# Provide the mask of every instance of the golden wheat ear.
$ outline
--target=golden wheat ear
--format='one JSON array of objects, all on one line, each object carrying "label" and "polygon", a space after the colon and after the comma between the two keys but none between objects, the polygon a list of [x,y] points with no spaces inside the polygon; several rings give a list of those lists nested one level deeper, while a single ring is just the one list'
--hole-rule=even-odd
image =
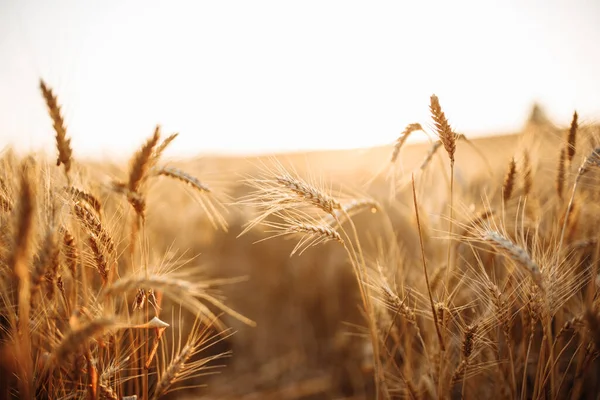
[{"label": "golden wheat ear", "polygon": [[[196,356],[209,348],[230,337],[233,333],[228,329],[225,335],[215,335],[215,327],[213,322],[197,317],[193,324],[191,331],[186,342],[182,340],[181,335],[176,339],[174,333],[171,342],[170,354],[166,349],[167,345],[163,340],[161,344],[163,348],[163,359],[157,359],[157,378],[151,399],[157,400],[169,393],[178,390],[182,382],[188,381],[208,373],[207,371],[214,370],[216,366],[211,364],[215,361],[231,356],[231,352],[224,352],[211,356],[200,358]],[[183,322],[179,314],[179,326]],[[193,382],[191,386],[187,385],[185,387],[194,387]]]},{"label": "golden wheat ear", "polygon": [[151,165],[152,157],[154,153],[154,150],[160,140],[161,130],[159,125],[157,125],[153,134],[133,157],[130,164],[129,178],[128,183],[128,190],[137,194],[140,188],[147,178],[147,173]]},{"label": "golden wheat ear", "polygon": [[497,231],[487,230],[482,234],[482,239],[493,247],[496,251],[512,260],[518,267],[528,275],[542,292],[545,292],[545,287],[542,274],[540,269],[536,262],[532,259],[530,255],[525,249],[514,242]]},{"label": "golden wheat ear", "polygon": [[55,95],[50,87],[48,87],[44,81],[40,78],[40,88],[48,110],[49,115],[53,121],[53,125],[56,135],[56,141],[58,153],[57,166],[64,165],[64,169],[68,180],[70,181],[69,173],[71,168],[72,156],[71,139],[67,137],[67,132],[63,117],[61,113],[61,108]]},{"label": "golden wheat ear", "polygon": [[566,154],[568,162],[571,163],[575,155],[576,151],[576,139],[578,127],[578,115],[576,110],[573,115],[572,120],[569,131],[567,137],[567,154]]},{"label": "golden wheat ear", "polygon": [[178,137],[179,133],[174,133],[169,136],[159,145],[155,149],[153,158],[154,160],[153,164],[156,164],[166,149],[171,143],[174,140]]},{"label": "golden wheat ear", "polygon": [[509,167],[504,180],[502,190],[503,195],[503,199],[505,202],[511,199],[514,187],[516,174],[517,170],[516,167],[516,162],[514,157],[512,157],[509,163]]},{"label": "golden wheat ear", "polygon": [[211,224],[215,229],[219,228],[226,232],[228,229],[228,223],[224,215],[227,210],[219,199],[209,186],[202,182],[194,176],[186,172],[174,167],[163,166],[153,168],[153,176],[163,176],[185,184],[195,191],[198,195],[196,199],[205,212]]},{"label": "golden wheat ear", "polygon": [[397,160],[401,149],[404,144],[408,138],[412,133],[416,131],[423,130],[421,124],[417,123],[413,123],[406,126],[406,127],[394,144],[394,148],[392,154],[390,162],[393,163]]},{"label": "golden wheat ear", "polygon": [[438,136],[449,156],[451,163],[454,163],[454,157],[456,149],[456,135],[452,129],[442,109],[437,96],[433,94],[430,99],[430,111]]},{"label": "golden wheat ear", "polygon": [[[160,125],[157,125],[153,134],[135,154],[130,161],[128,182],[124,183],[118,182],[113,182],[113,189],[117,192],[125,194],[129,202],[139,218],[134,222],[134,226],[139,223],[145,221],[145,198],[141,190],[149,176],[148,171],[156,162],[157,156],[155,150],[160,139],[161,133]],[[174,137],[172,136],[161,150],[162,151]]]},{"label": "golden wheat ear", "polygon": [[559,160],[557,170],[556,185],[556,189],[558,198],[562,200],[563,196],[565,180],[566,180],[566,166],[565,168],[567,152],[563,147],[560,152]]}]

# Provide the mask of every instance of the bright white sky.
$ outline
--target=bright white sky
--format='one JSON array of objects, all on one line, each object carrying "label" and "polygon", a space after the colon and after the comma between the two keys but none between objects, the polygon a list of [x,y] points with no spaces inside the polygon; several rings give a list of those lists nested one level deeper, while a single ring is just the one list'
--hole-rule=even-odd
[{"label": "bright white sky", "polygon": [[181,132],[170,152],[185,155],[207,152],[244,152],[369,146],[393,142],[408,122],[428,122],[429,95],[436,93],[454,127],[468,134],[510,131],[521,127],[533,101],[539,100],[558,123],[567,124],[574,108],[588,121],[600,120],[600,1],[513,0],[491,1],[234,1],[32,1],[0,0],[0,138],[2,145],[14,144],[23,149],[53,148],[53,132],[38,90],[38,78],[42,76],[60,97],[76,155],[115,155],[133,151],[150,135],[157,122],[168,132]]}]

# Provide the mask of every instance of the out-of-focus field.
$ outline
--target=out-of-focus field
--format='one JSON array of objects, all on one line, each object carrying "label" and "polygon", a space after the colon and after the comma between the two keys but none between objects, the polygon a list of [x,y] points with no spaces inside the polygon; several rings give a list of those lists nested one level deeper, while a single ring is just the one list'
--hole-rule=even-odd
[{"label": "out-of-focus field", "polygon": [[[75,148],[69,175],[50,161],[4,153],[2,174],[2,212],[0,372],[11,377],[0,384],[2,397],[24,397],[24,392],[42,398],[158,398],[168,394],[215,399],[444,398],[593,398],[598,389],[600,322],[598,298],[598,170],[600,153],[594,153],[600,134],[596,126],[575,127],[577,144],[568,136],[569,128],[531,121],[518,133],[469,140],[453,137],[455,165],[451,171],[445,142],[425,165],[431,143],[403,145],[396,161],[390,163],[393,147],[247,157],[202,157],[192,160],[160,159],[158,131],[127,165],[98,164],[77,159]],[[195,327],[204,327],[218,315],[222,326],[208,329],[206,338],[193,328],[194,313],[200,316]],[[265,216],[257,225],[245,230],[260,215]],[[216,343],[204,346],[210,336]]]},{"label": "out-of-focus field", "polygon": [[[367,335],[354,275],[343,249],[333,243],[312,247],[301,255],[289,256],[298,240],[293,237],[276,238],[254,243],[270,235],[260,227],[238,238],[244,226],[254,215],[251,210],[235,206],[228,208],[230,225],[227,233],[213,230],[203,222],[203,214],[194,201],[174,188],[159,190],[160,207],[171,208],[170,204],[177,204],[175,213],[157,212],[150,229],[162,246],[190,250],[190,254],[202,254],[198,261],[210,265],[210,270],[219,277],[247,276],[249,281],[225,287],[224,292],[228,305],[257,322],[257,327],[248,327],[231,319],[237,333],[228,340],[234,355],[226,361],[227,366],[209,385],[207,392],[216,398],[314,398],[372,397],[372,362],[364,341]],[[445,236],[448,181],[441,176],[448,173],[447,157],[442,148],[424,173],[419,170],[431,148],[431,143],[405,145],[397,162],[398,194],[391,199],[391,182],[386,177],[393,146],[357,150],[278,154],[261,157],[220,157],[181,162],[178,166],[200,177],[213,176],[226,185],[233,199],[249,194],[245,183],[230,184],[241,178],[256,176],[264,164],[269,165],[272,157],[293,166],[301,175],[318,177],[336,189],[355,190],[384,204],[384,211],[391,219],[407,268],[422,276],[420,253],[409,179],[414,171],[425,220],[430,220],[431,251],[443,253],[444,241],[436,244],[433,238]],[[474,139],[472,143],[480,152],[465,144],[459,145],[456,157],[456,210],[463,210],[458,219],[464,222],[483,209],[487,201],[497,199],[511,157],[521,158],[523,149],[534,148],[533,156],[539,159],[538,179],[553,188],[558,146],[563,141],[561,129],[532,125],[525,132]],[[362,242],[372,260],[380,256],[382,251],[375,243],[382,234],[381,220],[368,212],[355,218]],[[399,266],[389,265],[393,272]]]},{"label": "out-of-focus field", "polygon": [[[226,367],[209,385],[208,392],[219,398],[262,398],[268,394],[273,398],[303,398],[326,393],[325,398],[342,396],[371,397],[372,364],[363,341],[366,335],[354,275],[343,251],[334,242],[311,248],[301,255],[289,256],[298,239],[288,237],[271,239],[258,243],[253,243],[268,236],[260,227],[237,239],[245,223],[255,215],[249,210],[229,207],[229,232],[214,231],[200,222],[202,214],[197,205],[177,190],[161,190],[159,196],[164,208],[177,203],[177,213],[160,212],[151,224],[153,233],[174,240],[163,244],[201,254],[199,261],[208,264],[218,277],[248,276],[248,281],[224,288],[227,304],[257,322],[256,328],[231,321],[237,332],[229,341],[233,354]],[[274,157],[290,164],[300,173],[319,177],[334,188],[354,189],[380,201],[391,220],[404,258],[410,260],[405,268],[421,274],[419,246],[409,181],[410,173],[415,173],[420,201],[424,210],[423,218],[430,221],[431,251],[443,253],[444,241],[436,245],[434,238],[444,238],[448,183],[441,175],[448,173],[447,158],[442,149],[425,172],[420,172],[420,167],[431,148],[431,143],[406,145],[397,163],[398,193],[391,201],[392,186],[384,173],[369,185],[363,186],[389,165],[392,146],[357,150],[284,154],[253,158],[239,157],[208,158],[180,163],[181,168],[201,177],[213,175],[223,182],[234,182],[241,177],[252,177]],[[558,152],[564,140],[564,131],[555,127],[531,125],[518,133],[480,138],[471,141],[478,151],[465,144],[459,144],[456,157],[456,209],[462,211],[457,218],[464,223],[486,207],[486,202],[497,202],[511,156],[521,160],[524,150],[529,149],[537,167],[535,179],[541,190],[553,190]],[[382,232],[376,217],[368,213],[357,218],[358,228],[370,258],[380,256],[381,251],[374,243]],[[244,183],[228,185],[232,198],[240,198],[249,192]],[[186,229],[185,225],[198,226],[197,231]]]}]

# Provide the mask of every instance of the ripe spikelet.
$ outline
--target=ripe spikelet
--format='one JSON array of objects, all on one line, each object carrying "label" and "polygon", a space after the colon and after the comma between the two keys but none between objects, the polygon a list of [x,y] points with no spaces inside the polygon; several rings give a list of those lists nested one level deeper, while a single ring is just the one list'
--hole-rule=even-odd
[{"label": "ripe spikelet", "polygon": [[530,194],[533,184],[532,169],[529,152],[526,149],[523,153],[523,172],[522,176],[523,180],[523,186],[524,196],[528,196]]},{"label": "ripe spikelet", "polygon": [[299,224],[298,225],[290,227],[290,231],[296,232],[315,233],[323,236],[329,239],[337,241],[341,243],[343,241],[340,235],[334,230],[324,225]]},{"label": "ripe spikelet", "polygon": [[509,167],[503,183],[502,191],[503,193],[503,201],[507,201],[511,198],[514,186],[515,177],[516,173],[516,164],[514,156],[509,163]]},{"label": "ripe spikelet", "polygon": [[468,366],[468,360],[463,359],[459,364],[455,370],[452,376],[451,381],[451,386],[453,386],[463,379],[464,376]]},{"label": "ripe spikelet", "polygon": [[200,192],[204,192],[207,193],[211,192],[210,188],[204,184],[199,180],[191,175],[183,171],[176,168],[170,167],[162,167],[156,171],[156,175],[161,175],[175,179],[185,183],[196,189]]},{"label": "ripe spikelet", "polygon": [[134,156],[130,164],[130,168],[128,186],[129,191],[134,192],[138,192],[140,187],[147,177],[147,172],[150,166],[153,153],[156,146],[160,138],[160,126],[157,125],[153,134],[142,147]]},{"label": "ripe spikelet", "polygon": [[133,311],[143,310],[143,308],[145,304],[147,299],[146,292],[144,289],[138,288],[137,291],[136,295],[133,302],[132,307]]},{"label": "ripe spikelet", "polygon": [[153,156],[153,166],[156,164],[162,155],[162,154],[169,145],[178,135],[178,133],[174,133],[167,137],[161,144],[157,146]]},{"label": "ripe spikelet", "polygon": [[115,249],[114,243],[111,237],[108,233],[104,228],[101,223],[95,215],[86,207],[80,204],[75,203],[74,206],[74,210],[76,215],[86,228],[89,232],[99,239],[101,243],[105,246],[108,252],[113,253]]},{"label": "ripe spikelet", "polygon": [[558,332],[556,336],[557,339],[561,338],[565,334],[570,331],[574,331],[580,329],[585,326],[584,320],[582,316],[578,315],[569,320],[566,321]]},{"label": "ripe spikelet", "polygon": [[64,256],[67,267],[72,275],[73,279],[77,279],[77,268],[78,252],[76,244],[75,239],[66,229],[64,229],[63,240],[63,248]]},{"label": "ripe spikelet", "polygon": [[230,353],[223,353],[199,359],[195,359],[195,355],[217,343],[220,340],[211,335],[212,324],[209,323],[205,325],[197,318],[186,343],[182,343],[180,338],[178,344],[173,346],[171,360],[167,365],[163,365],[158,368],[157,375],[157,381],[152,398],[153,400],[157,400],[171,391],[173,386],[195,376],[203,370],[209,362],[220,359]]},{"label": "ripe spikelet", "polygon": [[570,164],[574,157],[576,150],[576,139],[578,127],[578,115],[575,110],[572,120],[568,134],[567,141],[567,159]]},{"label": "ripe spikelet", "polygon": [[478,324],[474,324],[466,327],[464,331],[464,337],[462,347],[462,354],[465,359],[469,359],[473,351],[475,338],[478,328]]},{"label": "ripe spikelet", "polygon": [[355,199],[343,205],[342,211],[345,213],[351,214],[367,209],[371,210],[372,213],[374,213],[381,209],[381,205],[376,201],[372,199]]},{"label": "ripe spikelet", "polygon": [[163,394],[165,393],[168,388],[176,379],[180,372],[184,368],[185,364],[191,356],[193,351],[193,347],[189,345],[185,345],[169,365],[163,375],[161,380],[157,384],[154,398],[157,399]]},{"label": "ripe spikelet", "polygon": [[430,110],[439,138],[448,154],[452,164],[454,161],[454,156],[456,148],[456,135],[452,130],[444,113],[442,110],[438,97],[436,95],[432,95],[430,99]]},{"label": "ripe spikelet", "polygon": [[492,305],[494,306],[495,312],[494,316],[499,323],[505,328],[509,326],[510,318],[508,309],[508,305],[502,293],[499,289],[497,285],[491,281],[492,280],[487,279],[485,285]]},{"label": "ripe spikelet", "polygon": [[83,201],[93,208],[100,217],[101,213],[101,202],[92,194],[72,186],[68,187],[65,187],[65,190],[72,196],[75,201]]},{"label": "ripe spikelet", "polygon": [[544,292],[544,287],[541,272],[537,264],[532,260],[527,251],[499,233],[495,231],[487,230],[482,236],[483,240],[491,245],[495,249],[511,259],[529,275],[537,286]]},{"label": "ripe spikelet", "polygon": [[559,160],[557,172],[556,185],[557,194],[560,199],[564,198],[563,197],[564,188],[566,171],[565,164],[566,153],[565,148],[561,149]]},{"label": "ripe spikelet", "polygon": [[412,309],[406,305],[406,302],[401,299],[391,288],[388,281],[384,276],[380,268],[380,275],[383,278],[380,287],[386,299],[390,304],[391,308],[394,313],[399,313],[405,318],[407,322],[414,326],[417,330],[417,335],[421,335],[417,321],[416,315]]},{"label": "ripe spikelet", "polygon": [[335,210],[339,210],[343,208],[338,201],[315,188],[302,181],[289,176],[279,176],[275,179],[280,185],[294,193],[305,200],[329,214],[333,214]]},{"label": "ripe spikelet", "polygon": [[88,241],[93,254],[96,267],[105,285],[108,281],[109,267],[107,262],[99,246],[98,240],[96,236],[91,232]]},{"label": "ripe spikelet", "polygon": [[32,277],[32,282],[34,286],[39,285],[42,275],[45,279],[48,294],[51,299],[54,294],[54,284],[55,280],[58,276],[59,260],[59,250],[57,232],[52,226],[48,231],[46,235],[40,256],[38,266],[35,270],[36,273]]},{"label": "ripe spikelet", "polygon": [[71,139],[66,137],[66,129],[63,118],[61,114],[61,110],[56,97],[53,93],[51,88],[48,87],[43,80],[40,80],[40,88],[48,109],[49,114],[53,122],[53,126],[56,133],[56,138],[58,153],[57,166],[64,165],[66,175],[69,176],[69,172],[71,168],[72,156]]},{"label": "ripe spikelet", "polygon": [[402,147],[410,135],[412,133],[416,131],[423,130],[421,125],[418,123],[413,123],[406,126],[406,127],[394,144],[394,148],[390,162],[393,163],[396,161],[400,151]]}]

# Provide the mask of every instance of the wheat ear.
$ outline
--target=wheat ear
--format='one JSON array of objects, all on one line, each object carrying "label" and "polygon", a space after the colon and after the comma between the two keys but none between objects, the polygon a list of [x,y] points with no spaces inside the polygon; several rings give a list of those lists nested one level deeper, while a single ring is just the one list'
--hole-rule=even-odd
[{"label": "wheat ear", "polygon": [[511,259],[529,275],[537,286],[543,291],[545,291],[542,275],[539,267],[532,259],[526,250],[516,244],[498,232],[489,230],[482,235],[483,240],[491,245],[495,249]]},{"label": "wheat ear", "polygon": [[573,115],[572,120],[568,134],[567,139],[567,159],[570,164],[573,159],[576,152],[576,139],[578,127],[578,115],[576,110]]},{"label": "wheat ear", "polygon": [[509,161],[509,167],[504,180],[502,189],[503,195],[503,200],[506,202],[511,198],[513,190],[516,173],[516,163],[514,157]]},{"label": "wheat ear", "polygon": [[210,193],[211,191],[209,187],[193,176],[183,171],[176,168],[170,167],[165,166],[156,170],[156,175],[161,175],[175,179],[187,184],[202,193]]},{"label": "wheat ear", "polygon": [[430,99],[430,110],[438,136],[447,152],[452,163],[454,163],[456,147],[456,135],[451,128],[449,123],[442,109],[437,96],[433,94]]},{"label": "wheat ear", "polygon": [[416,131],[423,130],[422,126],[418,123],[413,123],[406,126],[406,127],[394,144],[394,148],[390,162],[393,163],[397,160],[399,154],[402,147],[410,135],[412,133]]},{"label": "wheat ear", "polygon": [[69,186],[64,189],[72,196],[75,201],[82,201],[86,202],[89,206],[93,208],[100,217],[101,215],[102,206],[97,197],[90,193],[72,186]]},{"label": "wheat ear", "polygon": [[53,126],[56,134],[56,140],[58,153],[57,166],[64,165],[64,169],[68,180],[69,178],[69,173],[71,168],[72,156],[71,139],[67,137],[66,127],[61,112],[61,108],[58,103],[57,98],[53,93],[52,89],[48,87],[44,81],[40,79],[40,88],[48,109],[49,114],[53,122]]},{"label": "wheat ear", "polygon": [[129,174],[128,187],[131,192],[137,192],[147,176],[147,172],[150,166],[151,161],[155,146],[156,146],[160,138],[160,126],[157,125],[153,134],[142,147],[134,156],[131,162]]}]

